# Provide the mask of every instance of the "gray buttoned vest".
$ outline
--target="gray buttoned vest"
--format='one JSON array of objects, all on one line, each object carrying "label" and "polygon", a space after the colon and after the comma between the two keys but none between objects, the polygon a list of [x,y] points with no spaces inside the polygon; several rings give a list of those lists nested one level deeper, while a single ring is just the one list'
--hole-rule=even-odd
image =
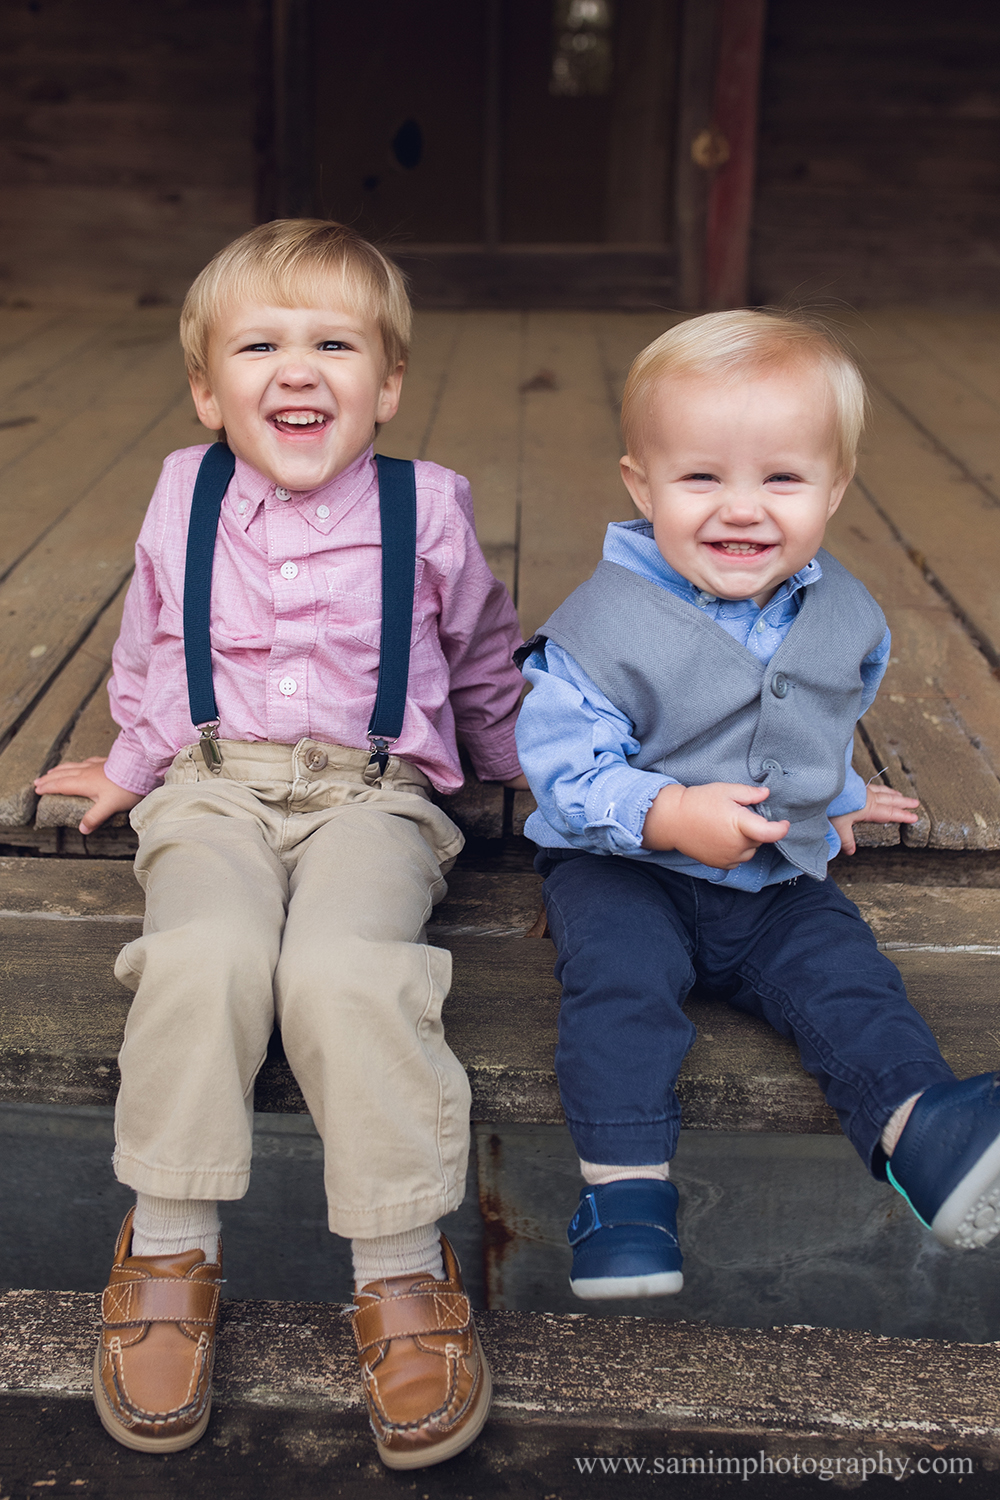
[{"label": "gray buttoned vest", "polygon": [[789,819],[792,827],[778,846],[795,867],[821,881],[827,873],[826,808],[844,787],[844,748],[850,740],[862,700],[861,662],[882,640],[886,626],[883,614],[865,587],[825,551],[819,553],[823,576],[802,590],[801,607],[782,643],[766,666],[693,605],[623,567],[607,560],[552,615],[538,634],[564,648],[633,725],[641,747],[631,764],[671,776],[685,786],[719,782],[766,785],[771,794],[760,810],[771,820]]}]

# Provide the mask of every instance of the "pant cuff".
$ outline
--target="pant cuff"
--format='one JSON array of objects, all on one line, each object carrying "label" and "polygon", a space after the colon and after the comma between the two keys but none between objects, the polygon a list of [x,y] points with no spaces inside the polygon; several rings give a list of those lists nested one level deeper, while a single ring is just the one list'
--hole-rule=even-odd
[{"label": "pant cuff", "polygon": [[679,1121],[672,1120],[616,1125],[593,1125],[568,1119],[567,1123],[572,1140],[582,1160],[620,1166],[662,1165],[676,1154],[679,1132]]},{"label": "pant cuff", "polygon": [[197,1199],[223,1201],[236,1201],[246,1195],[250,1179],[249,1167],[242,1170],[226,1171],[218,1169],[176,1169],[152,1167],[117,1149],[113,1157],[113,1167],[117,1179],[137,1192],[170,1199]]},{"label": "pant cuff", "polygon": [[457,1209],[465,1197],[465,1181],[464,1176],[461,1182],[438,1194],[429,1195],[404,1203],[388,1205],[366,1210],[352,1210],[329,1204],[328,1221],[331,1232],[345,1238],[372,1238],[403,1233],[432,1223]]}]

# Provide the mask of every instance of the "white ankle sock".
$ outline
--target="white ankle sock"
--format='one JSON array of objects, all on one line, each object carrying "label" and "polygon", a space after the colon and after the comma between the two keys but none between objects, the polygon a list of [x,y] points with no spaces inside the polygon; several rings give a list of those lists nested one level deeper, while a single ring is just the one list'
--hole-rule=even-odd
[{"label": "white ankle sock", "polygon": [[203,1251],[208,1262],[214,1262],[218,1257],[220,1224],[217,1203],[211,1200],[174,1200],[138,1193],[133,1225],[132,1255],[172,1255],[196,1248]]},{"label": "white ankle sock", "polygon": [[587,1162],[580,1158],[581,1173],[588,1185],[604,1185],[616,1181],[650,1179],[664,1181],[669,1179],[669,1161],[656,1165],[620,1166]]},{"label": "white ankle sock", "polygon": [[354,1238],[351,1243],[356,1288],[362,1288],[372,1282],[399,1275],[416,1275],[423,1272],[429,1273],[439,1280],[445,1279],[439,1229],[435,1222],[400,1234],[371,1238]]},{"label": "white ankle sock", "polygon": [[891,1157],[908,1120],[914,1104],[922,1094],[918,1093],[912,1096],[897,1108],[890,1117],[881,1134],[880,1143],[887,1157]]}]

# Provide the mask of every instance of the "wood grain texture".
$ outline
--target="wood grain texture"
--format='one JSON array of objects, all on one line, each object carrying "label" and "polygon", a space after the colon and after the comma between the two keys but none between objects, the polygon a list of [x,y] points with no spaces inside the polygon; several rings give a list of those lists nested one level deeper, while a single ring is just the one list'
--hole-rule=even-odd
[{"label": "wood grain texture", "polygon": [[[97,700],[99,713],[107,714],[104,688],[112,651],[119,630],[124,594],[122,590],[100,617],[93,630],[69,660],[0,756],[0,827],[24,825],[31,820],[37,801],[33,786],[34,778],[60,759],[78,758],[68,750],[62,757],[59,752],[79,716],[86,719]],[[86,753],[105,753],[114,738],[98,740],[99,748]],[[104,707],[98,701],[103,693],[105,698]],[[79,823],[81,812],[73,826]]]},{"label": "wood grain texture", "polygon": [[[130,1000],[111,975],[115,954],[139,928],[132,895],[104,876],[88,888],[71,888],[41,915],[27,909],[39,895],[21,887],[20,914],[0,917],[5,964],[0,980],[0,1099],[73,1104],[111,1103],[117,1090],[116,1057]],[[434,940],[453,953],[455,980],[444,1010],[448,1039],[470,1075],[475,1120],[557,1124],[562,1117],[553,1065],[559,990],[553,976],[554,950],[549,942],[524,937],[469,935],[439,931]],[[998,891],[874,890],[868,885],[853,892],[865,911],[872,910],[883,943],[901,971],[913,1002],[927,1020],[959,1077],[994,1069],[1000,1049],[995,1000],[1000,971]],[[692,1000],[687,1008],[700,1033],[684,1065],[678,1088],[687,1128],[835,1133],[839,1128],[813,1080],[801,1070],[795,1048],[765,1026],[720,1003]],[[257,1084],[258,1109],[301,1112],[305,1107],[275,1039]],[[478,927],[492,907],[502,927],[511,909],[494,891],[470,890],[465,909],[474,908]],[[527,887],[513,899],[519,914],[531,905]],[[64,889],[72,877],[61,869],[57,879]],[[94,912],[102,902],[118,910]]]}]

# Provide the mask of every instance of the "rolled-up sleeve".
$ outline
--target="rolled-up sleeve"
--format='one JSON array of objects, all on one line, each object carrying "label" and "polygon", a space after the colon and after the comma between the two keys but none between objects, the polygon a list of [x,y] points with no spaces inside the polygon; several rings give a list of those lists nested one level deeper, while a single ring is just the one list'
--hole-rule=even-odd
[{"label": "rolled-up sleeve", "polygon": [[659,790],[675,778],[634,768],[626,758],[640,750],[630,721],[607,699],[566,652],[550,641],[530,656],[522,669],[533,689],[523,704],[517,727],[518,755],[545,823],[570,846],[614,854],[631,854],[641,847],[644,819]]}]

